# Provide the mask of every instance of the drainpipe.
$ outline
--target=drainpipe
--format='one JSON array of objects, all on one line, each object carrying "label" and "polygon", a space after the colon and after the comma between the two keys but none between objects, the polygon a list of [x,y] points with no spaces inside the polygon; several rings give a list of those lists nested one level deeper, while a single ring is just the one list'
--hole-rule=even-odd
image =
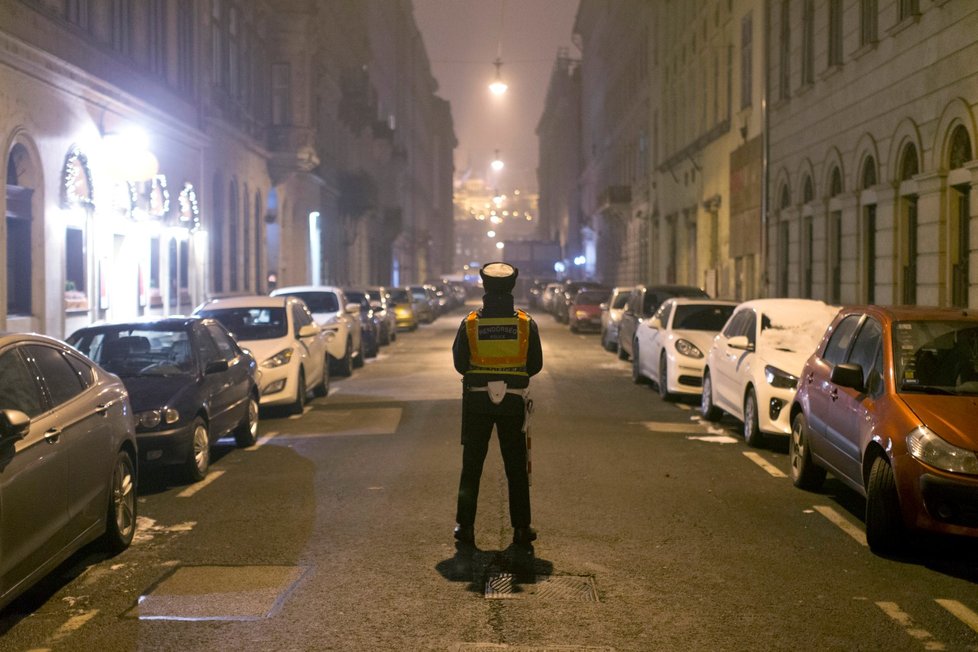
[{"label": "drainpipe", "polygon": [[770,0],[764,0],[764,53],[762,57],[763,69],[763,89],[761,101],[761,114],[762,146],[761,208],[760,261],[761,297],[769,297],[769,276],[767,267],[768,255],[768,234],[769,148],[770,144],[769,131],[769,117],[768,106],[770,83],[769,75],[770,21],[771,7]]}]

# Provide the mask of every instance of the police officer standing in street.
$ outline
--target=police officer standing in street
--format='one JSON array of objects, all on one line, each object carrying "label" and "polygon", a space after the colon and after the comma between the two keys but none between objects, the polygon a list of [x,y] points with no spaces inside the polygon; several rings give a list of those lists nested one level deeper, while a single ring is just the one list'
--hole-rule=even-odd
[{"label": "police officer standing in street", "polygon": [[474,526],[481,475],[493,429],[495,425],[508,483],[509,507],[514,543],[525,546],[537,538],[531,525],[528,459],[526,431],[530,403],[528,394],[530,377],[540,372],[543,366],[542,351],[537,324],[523,310],[515,310],[512,292],[519,272],[516,268],[504,262],[493,262],[483,266],[480,272],[485,292],[482,309],[469,313],[460,326],[453,345],[454,366],[463,376],[462,434],[463,456],[454,537],[462,543],[474,544]]}]

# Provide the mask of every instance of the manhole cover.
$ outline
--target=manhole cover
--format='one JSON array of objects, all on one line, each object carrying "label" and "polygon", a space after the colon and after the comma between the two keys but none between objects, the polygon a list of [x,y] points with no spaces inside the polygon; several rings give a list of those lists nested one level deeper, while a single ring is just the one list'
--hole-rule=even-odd
[{"label": "manhole cover", "polygon": [[307,570],[303,567],[281,566],[186,566],[180,567],[139,598],[138,604],[126,615],[144,620],[236,620],[258,620],[270,617],[280,608],[288,594]]},{"label": "manhole cover", "polygon": [[485,586],[485,598],[502,599],[532,596],[547,599],[554,599],[574,601],[595,602],[599,601],[593,578],[589,576],[564,576],[536,575],[531,579],[508,573],[496,573],[488,575]]}]

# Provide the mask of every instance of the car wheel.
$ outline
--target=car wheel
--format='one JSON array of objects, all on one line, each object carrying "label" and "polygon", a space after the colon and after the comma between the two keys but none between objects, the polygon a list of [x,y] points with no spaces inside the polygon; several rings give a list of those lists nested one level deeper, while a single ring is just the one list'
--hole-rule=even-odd
[{"label": "car wheel", "polygon": [[247,400],[247,412],[245,418],[236,429],[234,433],[237,446],[243,448],[251,446],[255,444],[258,438],[259,418],[259,402],[255,395],[251,394]]},{"label": "car wheel", "polygon": [[641,373],[640,364],[640,355],[638,342],[633,342],[632,361],[632,379],[635,384],[645,384],[647,378]]},{"label": "car wheel", "polygon": [[197,417],[192,426],[192,444],[185,465],[188,478],[192,482],[197,482],[203,480],[209,470],[210,456],[210,440],[207,425],[202,418]]},{"label": "car wheel", "polygon": [[572,324],[570,326],[570,332],[576,334],[578,331],[576,325]]},{"label": "car wheel", "polygon": [[712,381],[708,370],[704,370],[701,399],[700,410],[702,418],[708,421],[714,422],[719,420],[721,416],[721,411],[714,405],[712,395]]},{"label": "car wheel", "polygon": [[328,361],[328,357],[324,364],[323,371],[323,376],[321,382],[314,387],[313,392],[314,396],[319,397],[327,397],[329,392],[330,374]]},{"label": "car wheel", "polygon": [[792,421],[791,440],[789,446],[789,458],[792,482],[795,486],[807,490],[818,490],[824,482],[826,475],[826,470],[813,462],[809,448],[807,422],[803,413],[799,412]]},{"label": "car wheel", "polygon": [[902,520],[895,480],[892,468],[885,458],[880,455],[872,464],[867,485],[866,520],[866,537],[869,548],[875,553],[881,554],[897,552],[900,546],[904,528]]},{"label": "car wheel", "polygon": [[617,356],[619,360],[628,360],[629,356],[627,352],[623,348],[621,343],[621,339],[619,337],[619,341],[617,345]]},{"label": "car wheel", "polygon": [[664,353],[660,356],[658,374],[658,381],[657,386],[660,397],[664,400],[670,400],[672,396],[668,389],[667,367],[668,367],[666,354]]},{"label": "car wheel", "polygon": [[305,379],[304,370],[300,369],[297,383],[295,400],[290,406],[290,414],[301,414],[304,410],[306,398],[307,390]]},{"label": "car wheel", "polygon": [[759,427],[756,396],[752,388],[748,390],[745,398],[743,410],[743,431],[745,442],[748,446],[756,448],[764,446],[764,436]]},{"label": "car wheel", "polygon": [[135,479],[135,467],[131,453],[120,449],[114,466],[110,489],[110,499],[106,521],[106,529],[103,540],[104,548],[113,554],[120,552],[131,544],[135,532],[137,513]]},{"label": "car wheel", "polygon": [[335,361],[335,370],[338,376],[348,377],[352,375],[353,371],[353,354],[352,339],[347,337],[346,345],[343,358]]},{"label": "car wheel", "polygon": [[365,358],[363,342],[363,337],[361,336],[360,344],[357,356],[354,357],[352,363],[354,368],[362,368],[365,362]]}]

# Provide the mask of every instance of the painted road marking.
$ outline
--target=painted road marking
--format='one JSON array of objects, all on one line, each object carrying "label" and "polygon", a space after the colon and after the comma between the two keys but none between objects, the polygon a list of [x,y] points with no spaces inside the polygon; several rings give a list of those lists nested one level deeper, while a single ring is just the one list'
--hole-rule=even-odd
[{"label": "painted road marking", "polygon": [[652,432],[659,432],[679,434],[683,433],[696,434],[703,434],[704,428],[700,425],[696,423],[684,423],[662,422],[644,421],[642,422],[635,422]]},{"label": "painted road marking", "polygon": [[225,473],[224,471],[211,471],[203,480],[194,484],[184,490],[176,496],[180,498],[189,498],[215,481]]},{"label": "painted road marking", "polygon": [[299,414],[294,414],[288,417],[289,419],[294,420],[301,418],[305,415],[313,408],[308,404],[304,406],[303,411]]},{"label": "painted road marking", "polygon": [[271,431],[258,439],[255,444],[243,450],[250,451],[254,451],[268,443],[268,442],[279,434],[277,431]]},{"label": "painted road marking", "polygon": [[915,627],[911,618],[908,614],[901,610],[899,606],[893,602],[880,601],[875,604],[898,625],[903,628],[908,635],[922,643],[927,650],[942,650],[946,649],[944,644],[934,638],[928,631],[918,627]]},{"label": "painted road marking", "polygon": [[846,519],[837,511],[831,507],[823,505],[814,505],[814,509],[863,546],[867,546],[865,534],[862,529],[854,525]]},{"label": "painted road marking", "polygon": [[736,444],[739,440],[728,435],[706,435],[704,436],[688,436],[687,439],[701,441],[709,443],[728,444]]},{"label": "painted road marking", "polygon": [[936,599],[935,601],[973,630],[978,632],[978,614],[967,607],[963,604],[955,600],[943,599]]},{"label": "painted road marking", "polygon": [[49,652],[58,643],[79,629],[100,612],[96,609],[87,611],[69,618],[46,642],[47,647],[29,650],[28,652]]},{"label": "painted road marking", "polygon": [[691,410],[691,406],[687,404],[679,403],[675,404],[679,409],[688,411]]},{"label": "painted road marking", "polygon": [[782,471],[765,460],[762,456],[754,452],[748,451],[743,453],[743,455],[759,466],[773,477],[778,478],[783,478],[787,477]]}]

